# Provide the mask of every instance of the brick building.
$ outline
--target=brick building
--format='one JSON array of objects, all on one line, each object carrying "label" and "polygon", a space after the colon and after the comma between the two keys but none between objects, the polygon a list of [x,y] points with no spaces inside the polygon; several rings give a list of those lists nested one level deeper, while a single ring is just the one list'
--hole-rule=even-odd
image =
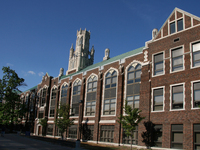
[{"label": "brick building", "polygon": [[47,117],[48,123],[46,136],[55,137],[60,136],[59,129],[55,126],[54,121],[56,116],[56,108],[61,103],[66,103],[71,105],[71,116],[74,120],[74,125],[70,127],[66,136],[68,138],[86,140],[89,142],[94,142],[121,145],[130,144],[130,139],[124,134],[123,130],[117,120],[120,114],[124,113],[122,108],[126,99],[133,108],[138,108],[143,111],[140,114],[146,118],[139,124],[134,134],[133,144],[137,146],[145,146],[142,135],[146,130],[143,122],[151,121],[155,130],[160,132],[155,136],[155,147],[189,149],[200,149],[200,112],[199,108],[200,102],[200,18],[180,9],[176,7],[159,30],[155,29],[152,32],[152,40],[145,42],[145,46],[128,52],[112,58],[109,57],[110,50],[106,48],[104,60],[93,65],[94,53],[94,46],[89,52],[89,46],[90,32],[83,30],[77,31],[77,39],[75,49],[71,46],[70,51],[68,69],[65,76],[63,73],[63,69],[61,68],[59,76],[53,78],[46,73],[39,84],[31,89],[23,92],[21,96],[27,103],[32,113],[27,114],[26,122],[31,120],[34,125],[32,132],[36,135],[42,135],[42,128],[39,122],[39,118]]}]

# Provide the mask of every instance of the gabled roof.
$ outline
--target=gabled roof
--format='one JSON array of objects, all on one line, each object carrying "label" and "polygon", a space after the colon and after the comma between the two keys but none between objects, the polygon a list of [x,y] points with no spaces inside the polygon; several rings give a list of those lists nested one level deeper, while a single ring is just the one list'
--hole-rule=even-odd
[{"label": "gabled roof", "polygon": [[200,25],[200,18],[192,14],[180,9],[176,7],[169,16],[160,29],[157,34],[155,38],[153,39],[157,39],[170,35],[169,32],[170,28],[169,30],[169,25],[170,23],[178,20],[182,18],[183,18],[184,28],[183,30],[193,27],[197,25]]},{"label": "gabled roof", "polygon": [[76,74],[77,74],[88,71],[92,69],[107,65],[114,62],[119,61],[121,59],[127,58],[132,56],[143,52],[143,48],[145,47],[140,47],[140,48],[127,52],[117,56],[111,58],[107,60],[105,60],[101,62],[91,65],[81,70],[71,74],[67,75],[66,75],[61,76],[60,80],[61,79],[67,78]]}]

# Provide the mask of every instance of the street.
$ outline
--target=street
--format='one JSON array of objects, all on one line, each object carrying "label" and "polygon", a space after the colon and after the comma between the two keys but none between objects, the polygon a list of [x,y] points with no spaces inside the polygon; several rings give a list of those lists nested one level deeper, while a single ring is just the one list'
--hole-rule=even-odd
[{"label": "street", "polygon": [[15,134],[5,134],[5,136],[3,137],[0,136],[0,150],[65,150],[73,150],[73,148],[70,148],[65,146],[55,145],[48,142],[46,142],[30,138],[29,138]]}]

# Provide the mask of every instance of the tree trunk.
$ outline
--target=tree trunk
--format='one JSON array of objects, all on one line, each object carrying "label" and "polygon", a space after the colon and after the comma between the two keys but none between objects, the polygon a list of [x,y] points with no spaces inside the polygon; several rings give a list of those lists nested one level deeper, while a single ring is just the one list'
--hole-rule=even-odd
[{"label": "tree trunk", "polygon": [[132,150],[132,145],[133,133],[131,131],[131,150]]}]

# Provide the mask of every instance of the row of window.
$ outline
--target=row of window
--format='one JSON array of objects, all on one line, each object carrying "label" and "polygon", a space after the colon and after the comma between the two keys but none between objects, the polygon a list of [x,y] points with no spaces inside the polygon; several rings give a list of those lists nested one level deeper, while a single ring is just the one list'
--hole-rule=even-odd
[{"label": "row of window", "polygon": [[[183,149],[183,124],[172,124],[171,127],[171,148]],[[162,147],[162,137],[163,129],[162,125],[158,124],[158,125],[153,124],[151,131],[151,141],[154,147]],[[114,125],[102,125],[100,128],[100,141],[105,142],[114,142]],[[194,124],[193,127],[193,132],[194,138],[193,142],[194,146],[194,149],[199,149],[200,147],[200,124]],[[94,126],[92,125],[84,125],[83,128],[83,135],[82,139],[85,140],[93,140],[94,128]],[[77,138],[77,125],[72,125],[74,126],[69,127],[69,131],[68,138]],[[131,144],[131,137],[126,135],[125,130],[123,130],[123,139],[122,143],[125,144]],[[138,127],[136,127],[136,129],[134,132],[134,136],[132,140],[132,143],[135,145],[139,144],[138,143]],[[47,135],[53,135],[53,125],[51,124],[49,124],[47,130]],[[56,134],[56,135],[60,135],[59,131],[57,129]]]},{"label": "row of window", "polygon": [[[183,109],[185,108],[185,104],[184,89],[185,84],[183,83],[180,84],[172,85],[170,87],[171,96],[170,94],[170,109],[172,110]],[[166,87],[157,87],[152,89],[153,98],[152,99],[152,111],[163,111],[164,109],[164,102],[165,94],[164,96],[165,88]],[[192,108],[199,108],[200,104],[200,81],[196,81],[192,82]]]},{"label": "row of window", "polygon": [[[174,72],[184,70],[184,50],[182,46],[176,48],[175,49],[171,49],[170,53],[171,55],[171,70],[169,71]],[[164,52],[162,52],[153,55],[153,75],[155,76],[159,75],[163,75],[164,73]],[[192,60],[192,67],[199,67],[200,65],[200,42],[197,42],[192,44],[191,58]]]}]

